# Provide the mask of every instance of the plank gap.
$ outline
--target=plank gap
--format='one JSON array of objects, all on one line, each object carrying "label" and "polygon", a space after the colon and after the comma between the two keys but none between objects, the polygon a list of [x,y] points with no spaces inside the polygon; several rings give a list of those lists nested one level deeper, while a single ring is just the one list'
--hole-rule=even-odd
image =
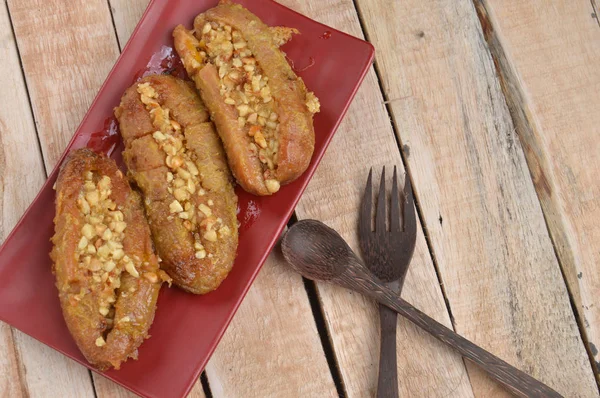
[{"label": "plank gap", "polygon": [[[501,88],[516,132],[521,141],[524,149],[528,146],[526,136],[532,135],[537,128],[528,115],[532,114],[525,103],[523,88],[515,72],[510,66],[506,53],[496,33],[489,16],[486,0],[473,0],[474,5],[488,49],[492,57]],[[558,251],[558,239],[550,224],[548,209],[541,198],[537,180],[534,170],[540,168],[539,160],[533,159],[534,155],[527,155],[527,149],[525,158],[527,162],[530,177],[535,187],[536,196],[540,204],[546,230],[550,238],[554,254],[559,266],[560,273],[568,295],[569,303],[579,330],[592,369],[594,373],[598,389],[600,393],[600,370],[595,360],[586,331],[585,322],[578,311],[576,302],[565,271],[565,265]],[[598,21],[596,0],[590,0],[597,21]]]},{"label": "plank gap", "polygon": [[30,93],[30,90],[24,69],[19,44],[17,40],[16,34],[10,8],[8,4],[7,0],[5,0],[4,3],[10,23],[10,27],[17,54],[22,77],[26,90],[26,94],[32,119],[34,122],[34,127],[36,134],[36,140],[38,147],[38,152],[41,157],[45,176],[47,177],[49,173],[47,169],[46,162],[44,157],[44,153],[40,139],[40,134],[39,134],[37,121],[35,115],[33,111],[33,106]]},{"label": "plank gap", "polygon": [[294,224],[299,221],[295,211],[294,211],[290,217],[287,224],[287,228],[289,228]]},{"label": "plank gap", "polygon": [[[449,315],[453,330],[456,332],[455,321],[443,281],[442,277],[431,241],[428,233],[426,221],[421,208],[419,199],[418,190],[415,185],[407,158],[409,155],[410,148],[403,145],[399,132],[398,125],[391,108],[391,103],[395,99],[389,99],[382,83],[383,79],[378,65],[377,58],[375,58],[373,66],[375,73],[377,82],[384,100],[384,104],[392,129],[394,138],[398,148],[405,171],[409,176],[413,191],[415,208],[416,208],[418,218],[422,228],[429,254],[431,258],[439,285],[443,296],[446,309]],[[357,13],[360,25],[366,40],[370,43],[370,38],[364,22],[362,12],[357,0],[352,0]],[[439,219],[441,225],[444,222],[441,213]]]},{"label": "plank gap", "polygon": [[95,398],[98,398],[98,394],[96,389],[95,382],[92,371],[88,369],[88,375],[89,375],[92,386],[92,390]]},{"label": "plank gap", "polygon": [[592,16],[595,19],[599,26],[600,28],[600,20],[598,14],[598,7],[597,0],[590,0],[593,11]]},{"label": "plank gap", "polygon": [[338,394],[340,398],[344,398],[348,396],[345,390],[343,381],[329,332],[325,320],[324,312],[319,299],[315,282],[306,278],[302,277],[304,285],[309,301],[323,350]]},{"label": "plank gap", "polygon": [[[329,332],[326,325],[323,308],[320,302],[315,282],[306,278],[302,277],[303,284],[308,298],[312,313],[321,343],[322,348],[337,392],[340,398],[345,398],[347,394],[344,388],[343,380],[340,371],[338,362],[335,357],[335,353]],[[287,224],[287,228],[289,228],[299,221],[296,213],[294,210]]]},{"label": "plank gap", "polygon": [[204,370],[201,374],[200,379],[203,390],[206,398],[213,398],[212,391],[211,391],[209,382],[205,371]]},{"label": "plank gap", "polygon": [[114,17],[114,10],[110,2],[110,0],[106,0],[106,1],[108,8],[109,13],[111,17],[111,21],[117,42],[117,44],[120,54],[122,51],[122,47],[121,40],[118,33]]}]

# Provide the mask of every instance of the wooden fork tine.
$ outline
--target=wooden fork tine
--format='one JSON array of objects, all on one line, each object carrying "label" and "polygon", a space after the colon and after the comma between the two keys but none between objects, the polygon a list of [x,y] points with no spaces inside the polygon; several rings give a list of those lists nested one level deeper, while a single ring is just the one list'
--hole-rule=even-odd
[{"label": "wooden fork tine", "polygon": [[407,171],[405,171],[405,181],[403,191],[404,200],[403,209],[403,221],[404,225],[403,228],[404,232],[412,234],[416,236],[416,216],[414,206],[414,200],[412,188],[409,176]]},{"label": "wooden fork tine", "polygon": [[395,165],[394,168],[392,184],[391,200],[390,219],[390,232],[401,232],[400,208],[398,188],[397,173],[397,169]]},{"label": "wooden fork tine", "polygon": [[386,232],[386,196],[385,173],[385,165],[382,171],[377,202],[375,229],[376,233],[381,234]]},{"label": "wooden fork tine", "polygon": [[361,206],[360,220],[359,225],[360,234],[364,236],[368,236],[372,231],[371,227],[372,221],[372,167],[369,172],[368,178]]}]

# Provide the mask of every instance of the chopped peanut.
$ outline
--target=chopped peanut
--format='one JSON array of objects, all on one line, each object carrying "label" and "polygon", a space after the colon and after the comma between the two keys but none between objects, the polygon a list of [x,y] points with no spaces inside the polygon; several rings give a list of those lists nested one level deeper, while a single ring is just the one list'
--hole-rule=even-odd
[{"label": "chopped peanut", "polygon": [[272,193],[278,192],[280,188],[280,184],[277,180],[271,179],[269,179],[265,181],[265,185],[266,185],[268,191]]},{"label": "chopped peanut", "polygon": [[306,105],[309,111],[314,114],[314,113],[318,113],[320,110],[320,103],[318,99],[313,92],[308,92],[306,96]]},{"label": "chopped peanut", "polygon": [[195,253],[195,257],[198,259],[202,259],[206,257],[206,251],[204,250],[200,250]]},{"label": "chopped peanut", "polygon": [[88,244],[88,239],[84,236],[82,236],[80,240],[78,245],[78,249],[82,250],[83,249],[87,248]]},{"label": "chopped peanut", "polygon": [[152,272],[147,272],[142,276],[152,283],[157,283],[158,281],[158,277],[156,273]]},{"label": "chopped peanut", "polygon": [[[166,155],[165,164],[169,169],[166,176],[167,190],[175,199],[169,203],[169,212],[182,222],[185,229],[194,235],[195,242],[200,248],[196,247],[196,257],[200,259],[206,257],[206,252],[200,242],[196,231],[201,226],[205,228],[207,224],[196,224],[204,217],[212,216],[212,210],[205,204],[200,204],[198,208],[201,214],[197,213],[196,208],[191,198],[197,191],[199,196],[205,195],[206,191],[201,187],[199,170],[193,160],[192,155],[186,148],[184,144],[184,133],[183,128],[177,121],[172,119],[169,110],[160,105],[156,91],[149,83],[138,84],[138,91],[141,100],[145,105],[151,116],[153,125],[157,130],[152,135],[159,147]],[[239,71],[231,71],[228,65],[223,64],[218,68],[219,75],[223,78],[227,77],[232,83],[241,77]],[[225,43],[217,50],[226,53],[233,50],[231,43]],[[207,24],[203,30],[208,33],[213,30],[212,25]],[[111,232],[119,231],[121,227],[115,224]],[[249,105],[243,104],[242,110],[250,111]],[[228,101],[233,105],[237,104],[233,98]],[[208,236],[217,239],[216,233]],[[128,264],[126,262],[126,269],[129,273]],[[204,253],[201,258],[198,253]]]},{"label": "chopped peanut", "polygon": [[212,215],[212,211],[209,207],[202,203],[198,206],[198,208],[204,215],[208,217]]},{"label": "chopped peanut", "polygon": [[[224,103],[235,107],[238,114],[238,126],[246,130],[252,144],[255,143],[263,150],[260,159],[264,171],[273,170],[277,167],[279,131],[279,122],[268,79],[254,57],[252,51],[240,31],[228,25],[218,22],[212,22],[206,24],[202,31],[196,33],[200,43],[200,49],[207,54],[205,61],[213,63],[218,71],[220,82],[220,90]],[[318,107],[318,100],[313,96],[307,95],[307,106]],[[272,189],[280,189],[272,182],[268,182]],[[250,145],[249,150],[255,153],[254,148]]]},{"label": "chopped peanut", "polygon": [[139,277],[139,273],[135,267],[135,266],[132,261],[129,261],[125,262],[125,270],[131,275],[137,278]]},{"label": "chopped peanut", "polygon": [[[81,229],[81,236],[78,242],[76,255],[79,266],[88,270],[92,273],[90,290],[100,298],[98,311],[106,320],[111,325],[114,312],[112,309],[116,300],[116,291],[121,285],[120,276],[123,270],[127,270],[131,275],[137,273],[136,265],[140,259],[131,260],[125,254],[123,247],[124,232],[127,227],[123,212],[116,210],[117,205],[110,197],[112,193],[112,185],[111,178],[107,176],[95,176],[93,172],[85,172],[85,180],[77,202],[79,208],[84,216],[84,223]],[[100,347],[107,344],[101,336],[95,343]],[[78,302],[84,297],[81,293],[74,297]],[[117,175],[117,179],[123,176]]]},{"label": "chopped peanut", "polygon": [[231,231],[229,227],[228,226],[224,226],[220,228],[219,231],[218,230],[220,236],[227,236],[231,235]]},{"label": "chopped peanut", "polygon": [[210,230],[206,232],[205,231],[204,238],[207,240],[211,242],[216,242],[217,240],[217,234],[214,230]]},{"label": "chopped peanut", "polygon": [[267,144],[268,145],[263,134],[259,131],[254,134],[254,139],[257,144],[262,148],[267,148]]},{"label": "chopped peanut", "polygon": [[170,212],[173,213],[177,213],[183,211],[183,208],[178,200],[174,200],[170,205]]}]

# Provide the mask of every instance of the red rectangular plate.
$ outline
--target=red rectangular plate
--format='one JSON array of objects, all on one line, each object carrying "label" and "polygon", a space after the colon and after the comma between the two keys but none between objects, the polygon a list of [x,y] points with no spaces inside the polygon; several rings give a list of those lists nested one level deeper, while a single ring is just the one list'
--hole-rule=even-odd
[{"label": "red rectangular plate", "polygon": [[[139,360],[126,362],[119,371],[112,370],[101,374],[138,394],[150,397],[181,397],[186,395],[198,378],[244,296],[284,227],[373,60],[374,51],[370,44],[309,19],[270,0],[241,0],[240,2],[271,26],[280,25],[297,28],[301,33],[283,48],[297,72],[321,100],[321,112],[315,116],[316,145],[312,162],[303,176],[271,197],[255,197],[238,189],[240,208],[239,219],[241,224],[238,254],[233,270],[218,290],[204,296],[187,294],[175,288],[162,288],[155,320],[150,331],[152,337],[139,348]],[[48,254],[51,249],[50,238],[53,233],[55,169],[30,207],[0,249],[0,319],[84,365],[89,367],[70,335],[63,320]],[[59,163],[69,151],[86,145],[110,154],[121,164],[121,143],[111,119],[113,110],[125,89],[147,70],[156,67],[172,47],[171,30],[180,22],[190,27],[195,16],[216,4],[216,0],[154,0],[150,4],[119,59],[103,85]],[[164,61],[162,66],[179,61],[171,56]]]}]

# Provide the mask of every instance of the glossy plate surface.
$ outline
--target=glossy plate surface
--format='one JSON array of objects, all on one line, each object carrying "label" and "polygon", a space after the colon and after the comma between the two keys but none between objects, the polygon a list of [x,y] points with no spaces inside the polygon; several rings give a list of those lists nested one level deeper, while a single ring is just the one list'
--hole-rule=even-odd
[{"label": "glossy plate surface", "polygon": [[[321,101],[321,111],[315,118],[316,143],[314,156],[308,170],[297,181],[284,187],[273,197],[255,197],[237,189],[239,200],[240,241],[237,258],[231,273],[219,289],[205,296],[187,294],[175,288],[162,287],[155,320],[150,332],[152,337],[139,348],[139,359],[126,362],[119,371],[107,371],[103,375],[141,395],[152,397],[181,397],[187,394],[203,369],[239,305],[290,216],[367,71],[373,59],[373,49],[370,44],[316,22],[270,0],[239,0],[269,25],[282,25],[297,28],[301,33],[283,48],[298,74],[303,78],[309,90],[314,91]],[[51,249],[50,239],[53,234],[55,168],[33,203],[0,249],[0,319],[84,365],[89,367],[70,335],[63,320],[48,254]],[[175,74],[181,74],[179,60],[172,52],[172,30],[179,22],[191,27],[194,16],[217,4],[216,0],[154,0],[150,4],[119,59],[98,94],[59,163],[70,150],[86,146],[109,154],[121,164],[121,144],[112,112],[125,89],[144,73],[168,71]]]}]

